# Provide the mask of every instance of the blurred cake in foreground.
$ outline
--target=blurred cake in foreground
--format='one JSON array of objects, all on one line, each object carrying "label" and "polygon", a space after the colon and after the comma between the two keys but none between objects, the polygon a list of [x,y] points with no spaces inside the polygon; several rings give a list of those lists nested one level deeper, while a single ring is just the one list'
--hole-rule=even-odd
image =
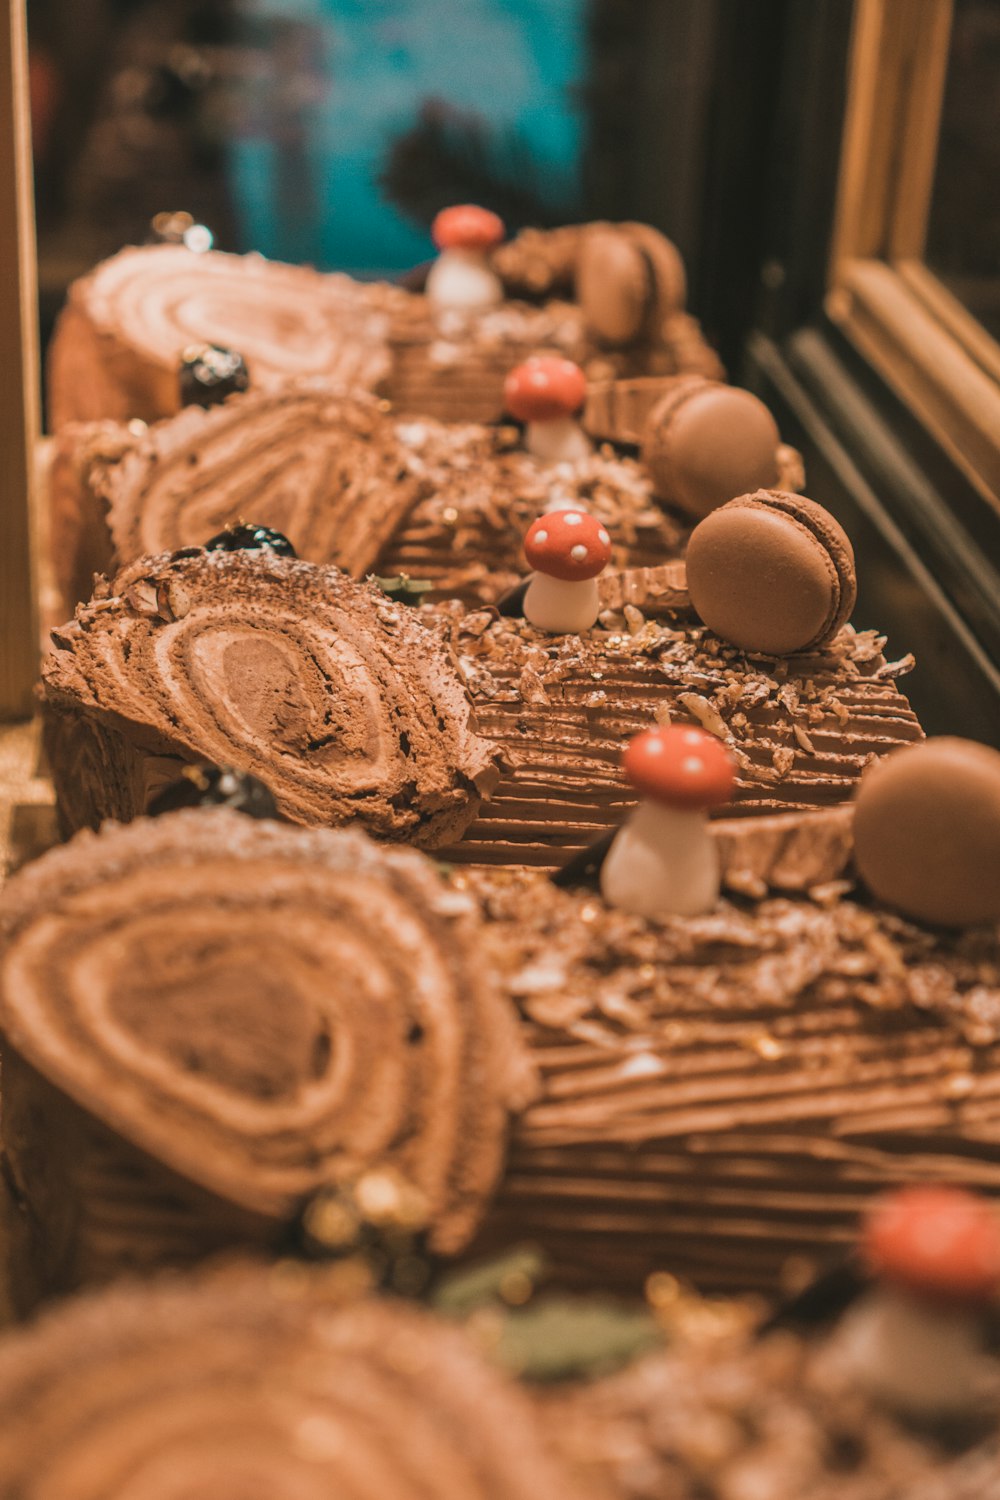
[{"label": "blurred cake in foreground", "polygon": [[124,1500],[141,1494],[147,1500],[211,1494],[221,1500],[307,1500],[350,1494],[387,1500],[534,1500],[585,1500],[588,1491],[552,1453],[529,1398],[489,1365],[462,1333],[399,1301],[348,1303],[322,1277],[295,1266],[234,1268],[199,1281],[162,1279],[147,1286],[128,1284],[68,1303],[0,1343],[0,1496],[30,1500],[58,1494],[61,1500]]},{"label": "blurred cake in foreground", "polygon": [[858,1255],[763,1329],[750,1308],[736,1303],[700,1302],[669,1276],[658,1277],[649,1288],[668,1346],[603,1379],[569,1383],[544,1398],[543,1408],[554,1443],[577,1470],[621,1500],[757,1500],[842,1500],[975,1500],[995,1494],[1000,1450],[1000,1362],[997,1358],[996,1298],[1000,1285],[1000,1217],[982,1202],[955,1189],[917,1187],[878,1199],[862,1225]]},{"label": "blurred cake in foreground", "polygon": [[412,851],[375,846],[357,832],[307,831],[218,807],[179,811],[77,837],[12,878],[0,902],[0,1002],[4,1076],[3,1157],[16,1199],[9,1244],[14,1297],[23,1308],[45,1293],[160,1264],[187,1263],[234,1244],[277,1250],[293,1245],[301,1214],[317,1195],[345,1190],[375,1213],[387,1192],[397,1200],[392,1215],[437,1254],[455,1254],[476,1232],[503,1166],[508,1117],[533,1091],[533,1072],[517,1036],[515,1014],[480,961],[475,902],[446,889],[430,864]]}]

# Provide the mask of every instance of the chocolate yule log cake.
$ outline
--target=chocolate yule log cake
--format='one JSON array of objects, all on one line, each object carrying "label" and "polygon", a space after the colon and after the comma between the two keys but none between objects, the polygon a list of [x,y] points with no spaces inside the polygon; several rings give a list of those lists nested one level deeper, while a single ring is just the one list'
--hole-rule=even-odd
[{"label": "chocolate yule log cake", "polygon": [[[663,403],[679,382],[656,380],[662,419],[649,419],[660,451],[670,453],[670,475],[655,484],[648,465],[603,443],[597,449],[557,411],[554,421],[529,423],[527,440],[513,427],[396,419],[372,396],[336,393],[315,382],[292,382],[280,393],[232,394],[221,411],[190,408],[160,424],[71,423],[59,433],[49,479],[52,551],[67,610],[90,593],[93,576],[145,554],[202,543],[240,514],[282,532],[307,561],[335,563],[353,574],[407,575],[430,586],[424,597],[460,597],[471,603],[494,602],[516,583],[523,570],[522,535],[540,511],[575,504],[596,514],[615,539],[615,562],[621,566],[655,566],[677,556],[689,525],[721,501],[769,482],[790,490],[802,484],[801,460],[780,439],[771,414],[751,393],[684,376],[687,400]],[[511,373],[532,375],[534,400],[548,400],[545,379],[571,374],[585,393],[583,373],[563,360],[535,360]],[[532,452],[530,438],[546,427],[560,429],[570,458],[557,462]]]},{"label": "chocolate yule log cake", "polygon": [[[502,618],[443,604],[424,614],[437,620],[463,670],[483,733],[505,747],[512,766],[460,844],[449,850],[449,858],[497,863],[551,864],[614,825],[635,800],[619,765],[622,742],[654,721],[698,723],[724,741],[737,761],[736,812],[762,812],[836,804],[849,799],[868,760],[922,737],[917,719],[895,683],[913,661],[886,662],[883,637],[847,625],[855,590],[851,544],[828,511],[801,496],[762,490],[714,510],[692,533],[685,566],[597,577],[609,554],[610,534],[594,517],[562,510],[537,519],[525,542],[534,581],[551,578],[567,617]],[[574,591],[593,588],[590,628],[572,613]],[[588,554],[579,562],[571,555],[575,546]]]},{"label": "chocolate yule log cake", "polygon": [[68,421],[156,419],[171,415],[180,407],[179,374],[183,353],[189,346],[211,343],[236,350],[245,358],[254,388],[272,391],[294,377],[321,377],[339,384],[372,388],[386,372],[385,301],[393,289],[377,286],[365,288],[348,277],[269,261],[258,255],[239,256],[213,251],[197,254],[180,245],[156,245],[125,249],[73,284],[50,346],[48,369],[49,425],[54,431]]},{"label": "chocolate yule log cake", "polygon": [[346,396],[318,383],[292,382],[279,392],[244,393],[209,411],[193,404],[175,417],[152,427],[108,423],[70,424],[59,435],[49,480],[53,566],[68,609],[90,594],[95,574],[113,571],[141,556],[200,545],[241,516],[281,532],[304,560],[335,564],[358,578],[372,571],[380,552],[433,482],[411,445],[397,437],[396,426],[377,399],[359,391]]},{"label": "chocolate yule log cake", "polygon": [[[850,1239],[852,1223],[873,1190],[924,1179],[1000,1192],[1000,754],[986,747],[944,737],[900,750],[868,770],[853,808],[710,823],[724,896],[708,896],[699,915],[640,916],[585,888],[561,889],[537,872],[479,870],[454,875],[457,889],[475,892],[487,912],[490,960],[520,1010],[542,1081],[542,1095],[518,1119],[491,1230],[502,1244],[514,1230],[540,1243],[571,1280],[635,1286],[662,1267],[724,1290],[776,1289],[790,1261],[820,1262]],[[678,730],[677,774],[693,776],[696,735]],[[679,831],[659,848],[668,869],[683,857]],[[647,856],[640,872],[639,905],[658,877]],[[692,786],[675,788],[674,806],[692,807]],[[659,763],[666,767],[668,735],[661,735]]]},{"label": "chocolate yule log cake", "polygon": [[159,785],[175,779],[184,763],[207,760],[257,774],[269,784],[281,813],[294,822],[331,825],[355,819],[375,835],[433,847],[459,838],[498,779],[500,751],[477,733],[466,689],[446,651],[406,605],[393,603],[377,586],[354,582],[336,569],[298,561],[264,546],[257,551],[188,549],[139,560],[102,583],[70,623],[54,631],[42,675],[45,740],[61,817],[67,831],[112,817],[125,821],[143,811]]},{"label": "chocolate yule log cake", "polygon": [[[475,205],[460,205],[441,211],[431,230],[440,255],[428,274],[425,292],[393,306],[388,335],[390,370],[382,388],[399,410],[455,421],[496,421],[504,414],[504,381],[511,367],[539,352],[561,354],[580,364],[593,379],[616,375],[697,373],[714,377],[723,374],[717,356],[706,344],[696,322],[682,311],[686,290],[683,264],[674,245],[651,226],[629,223],[570,226],[550,232],[527,231],[504,246],[502,220]],[[532,294],[534,303],[518,299],[517,292]]]},{"label": "chocolate yule log cake", "polygon": [[430,864],[413,851],[375,845],[355,831],[300,830],[223,808],[192,808],[76,837],[15,875],[0,898],[0,1025],[3,1035],[3,1169],[14,1198],[10,1253],[14,1295],[23,1307],[45,1291],[108,1278],[125,1268],[195,1260],[229,1244],[285,1247],[316,1194],[367,1182],[367,1194],[397,1193],[434,1253],[453,1254],[476,1232],[502,1167],[509,1112],[531,1095],[534,1075],[518,1040],[515,1015],[481,963],[474,901],[447,888]]},{"label": "chocolate yule log cake", "polygon": [[[427,598],[458,597],[470,604],[497,602],[524,572],[523,535],[538,514],[554,508],[576,506],[593,514],[611,532],[616,567],[656,567],[678,556],[692,523],[713,507],[762,484],[779,484],[788,491],[804,483],[800,456],[782,442],[768,409],[748,392],[687,376],[680,381],[691,398],[681,404],[698,419],[683,426],[676,421],[677,402],[663,402],[679,383],[676,379],[650,379],[659,396],[648,425],[663,452],[669,444],[672,465],[668,479],[662,462],[657,469],[603,443],[596,449],[570,424],[578,406],[572,396],[560,404],[560,376],[565,376],[566,361],[535,359],[510,371],[506,400],[527,425],[520,441],[511,429],[414,421],[398,423],[397,431],[427,472],[429,492],[410,511],[381,555],[378,571],[386,575],[404,573],[432,584]],[[545,427],[556,429],[555,440],[546,438]]]},{"label": "chocolate yule log cake", "polygon": [[815,1289],[812,1327],[789,1308],[763,1328],[747,1304],[698,1301],[667,1276],[650,1289],[667,1344],[608,1377],[567,1383],[541,1400],[552,1441],[574,1469],[621,1500],[843,1500],[984,1500],[997,1494],[1000,1469],[1000,1361],[997,1357],[996,1314],[1000,1280],[1000,1222],[994,1209],[958,1190],[915,1188],[880,1199],[864,1222],[850,1295]]},{"label": "chocolate yule log cake", "polygon": [[203,1279],[161,1278],[148,1285],[126,1284],[64,1304],[0,1343],[0,1495],[5,1500],[133,1500],[171,1500],[211,1494],[221,1500],[312,1500],[335,1495],[391,1500],[517,1500],[580,1500],[591,1492],[553,1455],[541,1419],[526,1393],[492,1367],[463,1333],[399,1301],[338,1303],[319,1276],[293,1275],[282,1265],[269,1269],[236,1267]]},{"label": "chocolate yule log cake", "polygon": [[[49,350],[49,426],[84,420],[156,420],[173,414],[180,405],[178,374],[185,349],[208,342],[240,353],[255,387],[271,391],[293,377],[313,376],[381,391],[401,410],[459,421],[497,421],[503,414],[503,382],[510,367],[537,351],[560,353],[584,364],[595,379],[621,375],[695,373],[718,378],[722,366],[683,307],[684,272],[675,248],[653,229],[639,225],[577,227],[570,278],[554,277],[536,295],[560,294],[574,300],[525,301],[509,297],[503,275],[492,270],[490,248],[504,232],[497,217],[467,204],[443,212],[442,261],[451,260],[443,283],[422,293],[246,256],[193,251],[180,244],[126,248],[73,285]],[[516,240],[503,248],[513,291],[523,289],[525,263]],[[530,249],[527,262],[537,267],[538,250]]]}]

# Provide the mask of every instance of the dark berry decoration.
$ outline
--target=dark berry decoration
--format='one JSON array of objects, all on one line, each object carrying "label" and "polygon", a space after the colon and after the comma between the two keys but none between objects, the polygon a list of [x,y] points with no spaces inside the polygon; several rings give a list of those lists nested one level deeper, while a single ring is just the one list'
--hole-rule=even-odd
[{"label": "dark berry decoration", "polygon": [[291,542],[282,533],[264,526],[240,521],[230,525],[204,543],[204,550],[213,551],[269,550],[281,556],[296,558],[297,554]]},{"label": "dark berry decoration", "polygon": [[180,397],[182,405],[198,405],[206,408],[222,403],[231,395],[245,391],[250,383],[247,365],[242,355],[233,350],[213,345],[191,347],[183,354],[179,376]]},{"label": "dark berry decoration", "polygon": [[178,780],[166,786],[152,798],[146,810],[146,815],[152,817],[187,808],[210,807],[226,807],[255,819],[281,819],[272,793],[262,781],[247,773],[206,764],[185,766]]}]

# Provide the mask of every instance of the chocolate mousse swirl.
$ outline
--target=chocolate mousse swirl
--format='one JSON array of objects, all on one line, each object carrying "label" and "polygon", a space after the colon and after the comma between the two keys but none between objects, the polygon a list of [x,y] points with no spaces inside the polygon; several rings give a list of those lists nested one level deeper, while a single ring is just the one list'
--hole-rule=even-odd
[{"label": "chocolate mousse swirl", "polygon": [[269,785],[284,816],[297,823],[336,825],[356,819],[373,834],[434,847],[462,833],[496,781],[500,752],[477,734],[467,694],[446,652],[405,605],[393,604],[377,587],[353,582],[339,571],[261,552],[191,551],[138,560],[101,586],[72,622],[53,634],[55,648],[42,671],[47,743],[63,819],[70,830],[110,816],[126,820],[144,810],[152,793],[186,761],[205,760],[253,773]]},{"label": "chocolate mousse swirl", "polygon": [[74,284],[56,331],[49,356],[50,424],[54,429],[71,420],[162,418],[179,409],[178,370],[183,351],[193,344],[213,343],[239,351],[246,360],[254,389],[274,389],[292,377],[315,376],[372,389],[386,368],[383,300],[391,297],[391,288],[368,289],[348,278],[267,261],[263,257],[191,252],[182,246],[167,245],[126,249]]},{"label": "chocolate mousse swirl", "polygon": [[413,851],[384,849],[354,831],[298,830],[219,809],[187,811],[79,837],[37,861],[9,883],[0,906],[0,1021],[4,1036],[4,1155],[19,1202],[15,1294],[108,1278],[123,1266],[189,1260],[231,1243],[281,1245],[302,1205],[318,1190],[352,1182],[373,1165],[396,1170],[426,1201],[430,1248],[447,1254],[462,1248],[480,1221],[502,1166],[508,1110],[532,1080],[517,1044],[513,1008],[495,992],[478,959],[479,926],[473,901],[447,889],[424,859]]},{"label": "chocolate mousse swirl", "polygon": [[320,1278],[285,1278],[280,1266],[272,1270],[241,1268],[205,1281],[157,1281],[147,1286],[125,1285],[63,1305],[28,1329],[10,1336],[0,1350],[0,1495],[5,1500],[96,1500],[176,1500],[211,1495],[214,1500],[321,1500],[336,1496],[390,1500],[579,1500],[581,1492],[549,1451],[539,1416],[522,1392],[491,1368],[463,1334],[402,1303],[369,1301],[339,1306]]},{"label": "chocolate mousse swirl", "polygon": [[413,451],[396,437],[394,425],[374,396],[339,393],[318,383],[298,382],[280,393],[247,393],[209,411],[193,407],[137,436],[120,426],[71,426],[62,436],[53,476],[53,549],[64,592],[73,604],[90,593],[98,533],[102,534],[98,569],[108,571],[143,555],[200,545],[239,518],[277,530],[290,540],[299,556],[312,562],[333,563],[357,577],[373,570],[381,548],[431,485],[418,476]]}]

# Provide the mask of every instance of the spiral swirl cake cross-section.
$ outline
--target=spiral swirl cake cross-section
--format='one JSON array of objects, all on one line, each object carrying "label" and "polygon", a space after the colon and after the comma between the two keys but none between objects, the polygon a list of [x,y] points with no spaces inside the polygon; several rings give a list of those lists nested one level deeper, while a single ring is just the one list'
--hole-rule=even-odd
[{"label": "spiral swirl cake cross-section", "polygon": [[0,1020],[4,1035],[4,1148],[9,1176],[26,1208],[20,1269],[45,1287],[103,1279],[124,1265],[185,1261],[232,1242],[281,1244],[301,1205],[322,1188],[350,1183],[371,1166],[389,1166],[420,1191],[429,1208],[431,1248],[447,1253],[461,1248],[478,1225],[501,1169],[509,1106],[532,1084],[517,1043],[513,1008],[495,992],[478,959],[479,926],[472,900],[448,891],[422,855],[375,845],[355,831],[300,830],[217,809],[191,810],[79,837],[28,867],[7,886],[0,909]]},{"label": "spiral swirl cake cross-section", "polygon": [[125,249],[73,284],[49,351],[49,424],[54,430],[67,421],[140,418],[151,421],[173,414],[179,408],[178,369],[185,348],[208,342],[231,348],[245,356],[253,389],[274,390],[292,378],[317,376],[343,384],[374,388],[387,370],[385,307],[404,294],[388,287],[366,287],[348,277],[272,262],[258,255],[195,254],[182,246],[166,245]]},{"label": "spiral swirl cake cross-section", "polygon": [[102,585],[71,624],[53,633],[55,648],[42,671],[48,751],[64,824],[69,830],[111,817],[126,820],[144,811],[156,789],[184,763],[202,759],[254,773],[270,786],[284,816],[301,824],[337,825],[356,820],[373,834],[434,847],[462,833],[497,780],[500,753],[477,733],[468,695],[447,652],[406,606],[392,603],[376,586],[356,583],[339,571],[261,552],[191,551],[139,560]]},{"label": "spiral swirl cake cross-section", "polygon": [[0,1498],[15,1500],[193,1500],[210,1494],[217,1500],[411,1500],[580,1500],[580,1492],[552,1453],[530,1400],[484,1361],[465,1335],[402,1303],[368,1301],[352,1306],[326,1301],[322,1281],[308,1278],[293,1297],[278,1271],[239,1269],[201,1283],[180,1281],[124,1286],[65,1305],[7,1341],[0,1353]]},{"label": "spiral swirl cake cross-section", "polygon": [[279,393],[245,393],[210,411],[191,406],[170,420],[137,433],[120,424],[74,424],[61,433],[50,481],[53,565],[68,609],[90,594],[94,572],[108,572],[140,557],[204,543],[240,518],[282,532],[304,560],[334,564],[359,577],[372,570],[382,548],[431,484],[418,473],[418,457],[396,437],[395,425],[380,402],[362,392],[348,394],[315,382],[295,382]]}]

